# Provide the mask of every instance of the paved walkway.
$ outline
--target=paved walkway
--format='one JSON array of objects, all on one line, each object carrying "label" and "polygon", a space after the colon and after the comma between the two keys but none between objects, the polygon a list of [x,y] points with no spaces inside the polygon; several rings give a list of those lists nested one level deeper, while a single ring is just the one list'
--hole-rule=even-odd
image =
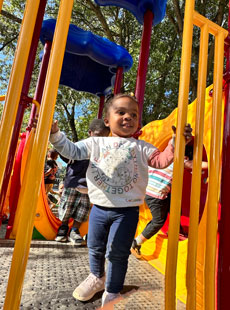
[{"label": "paved walkway", "polygon": [[[31,310],[40,310],[75,309],[79,310],[84,309],[100,309],[102,293],[96,294],[93,299],[88,302],[79,302],[72,297],[72,293],[75,288],[89,273],[88,252],[87,247],[75,247],[69,243],[61,244],[54,241],[38,241],[32,240],[22,294],[20,309]],[[111,309],[134,310],[159,310],[163,309],[164,303],[164,277],[145,261],[136,259],[132,254],[129,261],[129,266],[121,299]],[[0,239],[0,255],[1,259],[0,276],[0,309],[3,309],[6,289],[13,251],[14,241]],[[177,310],[185,310],[185,305],[178,301]],[[4,234],[2,226],[0,233],[0,238]]]}]

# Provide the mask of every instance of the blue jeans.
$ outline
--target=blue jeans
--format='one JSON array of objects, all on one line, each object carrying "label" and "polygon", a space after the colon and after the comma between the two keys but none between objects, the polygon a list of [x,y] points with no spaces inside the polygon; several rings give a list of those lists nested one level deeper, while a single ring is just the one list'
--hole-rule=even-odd
[{"label": "blue jeans", "polygon": [[93,205],[90,215],[89,220],[88,240],[87,243],[89,250],[89,255],[90,271],[99,278],[103,276],[105,272],[105,257],[108,261],[105,286],[107,291],[111,293],[117,293],[122,290],[128,266],[128,257],[129,259],[131,245],[134,238],[139,216],[139,207],[113,208],[107,208],[95,205]]}]

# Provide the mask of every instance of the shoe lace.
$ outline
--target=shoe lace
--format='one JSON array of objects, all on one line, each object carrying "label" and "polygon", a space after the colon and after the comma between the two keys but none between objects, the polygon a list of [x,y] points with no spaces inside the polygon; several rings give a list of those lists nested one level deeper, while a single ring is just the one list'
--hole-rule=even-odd
[{"label": "shoe lace", "polygon": [[82,239],[82,237],[74,231],[71,231],[71,232],[70,236],[74,239]]},{"label": "shoe lace", "polygon": [[85,280],[86,284],[87,283],[91,286],[96,286],[94,285],[98,282],[99,278],[97,278],[94,274],[90,273],[89,275]]}]

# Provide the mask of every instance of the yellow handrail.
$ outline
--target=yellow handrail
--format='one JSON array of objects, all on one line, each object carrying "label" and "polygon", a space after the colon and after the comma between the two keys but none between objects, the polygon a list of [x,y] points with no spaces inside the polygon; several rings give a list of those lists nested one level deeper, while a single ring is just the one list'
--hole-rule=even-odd
[{"label": "yellow handrail", "polygon": [[190,206],[189,236],[188,243],[188,247],[187,270],[186,275],[187,297],[186,310],[192,310],[196,309],[196,262],[197,254],[198,232],[199,209],[200,205],[201,174],[201,167],[203,148],[204,117],[205,113],[205,98],[206,86],[208,50],[209,29],[207,24],[203,24],[201,28],[200,49],[197,93],[196,114],[196,119],[195,128],[193,168],[192,179]]},{"label": "yellow handrail", "polygon": [[214,85],[215,93],[215,97],[213,97],[213,117],[211,141],[209,185],[208,195],[207,236],[207,241],[205,261],[205,272],[204,297],[206,310],[214,310],[215,300],[215,262],[216,246],[218,194],[221,132],[221,114],[222,84],[223,68],[224,46],[224,40],[228,33],[227,31],[209,20],[195,11],[194,10],[194,0],[186,0],[181,65],[180,83],[178,103],[177,136],[175,147],[173,180],[172,185],[168,246],[166,266],[165,289],[165,309],[172,310],[176,309],[176,275],[178,242],[183,175],[183,164],[184,140],[182,136],[182,130],[186,122],[187,116],[188,92],[189,88],[193,25],[201,27],[201,37],[199,63],[198,85],[194,147],[194,157],[190,209],[190,216],[187,269],[187,310],[192,310],[196,309],[196,262],[198,235],[198,225],[200,194],[201,166],[203,144],[204,110],[207,67],[207,58],[209,33],[215,36],[216,40],[215,49]]},{"label": "yellow handrail", "polygon": [[215,281],[216,259],[217,232],[218,216],[218,203],[220,171],[220,161],[221,139],[222,103],[222,93],[223,85],[222,85],[224,50],[224,42],[225,36],[223,32],[220,32],[215,38],[215,49],[214,66],[213,101],[212,124],[210,150],[210,162],[209,183],[209,187],[207,201],[208,201],[207,208],[207,219],[206,242],[205,269],[204,294],[205,310],[215,310]]},{"label": "yellow handrail", "polygon": [[21,94],[22,87],[27,63],[30,48],[33,32],[38,10],[40,0],[28,0],[26,4],[25,12],[19,37],[16,52],[12,69],[8,88],[5,101],[2,117],[0,128],[0,149],[5,151],[0,153],[0,188],[2,183],[11,140],[15,120]]},{"label": "yellow handrail", "polygon": [[187,114],[188,100],[190,76],[190,70],[192,46],[193,25],[192,20],[192,13],[194,9],[194,0],[186,1],[185,10],[185,15],[183,37],[181,65],[179,91],[178,104],[177,127],[177,135],[175,143],[174,162],[172,189],[169,226],[168,245],[166,263],[165,286],[165,310],[176,310],[176,277],[179,233],[180,219],[182,195],[182,189],[184,165],[183,159],[184,155],[185,142],[183,134],[184,128],[187,121]]},{"label": "yellow handrail", "polygon": [[[59,11],[50,58],[45,85],[43,95],[37,128],[35,133],[33,145],[26,165],[25,174],[19,198],[18,207],[22,210],[16,238],[8,284],[4,306],[4,310],[15,310],[19,308],[23,282],[29,251],[32,234],[33,226],[37,203],[43,171],[43,168],[48,141],[55,105],[55,104],[64,54],[71,15],[73,4],[73,0],[61,0]],[[35,182],[31,182],[32,178]],[[28,210],[28,204],[30,207]]]}]

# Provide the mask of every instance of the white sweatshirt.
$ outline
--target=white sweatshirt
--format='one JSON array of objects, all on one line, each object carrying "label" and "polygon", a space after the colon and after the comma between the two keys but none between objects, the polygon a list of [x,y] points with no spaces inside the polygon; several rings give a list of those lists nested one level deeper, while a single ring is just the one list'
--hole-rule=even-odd
[{"label": "white sweatshirt", "polygon": [[91,203],[105,207],[123,207],[138,206],[143,203],[148,181],[148,165],[157,168],[166,168],[173,160],[174,147],[170,141],[166,149],[162,152],[152,145],[144,141],[132,138],[112,137],[93,137],[74,143],[68,140],[64,134],[60,132],[50,135],[50,141],[57,150],[66,158],[77,160],[89,159],[90,161],[86,176],[87,179],[88,191]]}]

